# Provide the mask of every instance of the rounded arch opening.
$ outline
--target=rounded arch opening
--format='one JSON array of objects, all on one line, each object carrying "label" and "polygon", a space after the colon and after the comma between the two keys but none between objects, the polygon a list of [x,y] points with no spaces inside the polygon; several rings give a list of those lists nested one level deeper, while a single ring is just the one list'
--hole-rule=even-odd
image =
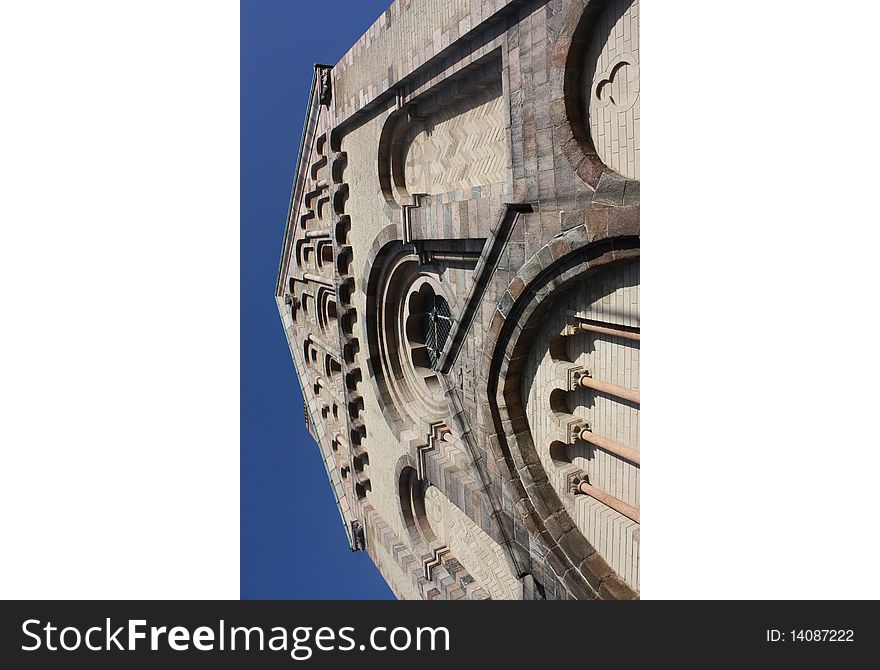
[{"label": "rounded arch opening", "polygon": [[557,413],[568,414],[572,411],[568,392],[558,388],[554,388],[550,394],[550,406],[552,411]]},{"label": "rounded arch opening", "polygon": [[552,462],[558,466],[570,465],[572,462],[570,445],[560,441],[555,441],[550,444],[549,451]]},{"label": "rounded arch opening", "polygon": [[400,473],[398,483],[398,490],[402,513],[405,525],[411,536],[416,541],[429,543],[437,540],[436,536],[430,526],[425,509],[425,492],[426,486],[424,481],[419,479],[417,472],[412,466],[405,466]]}]

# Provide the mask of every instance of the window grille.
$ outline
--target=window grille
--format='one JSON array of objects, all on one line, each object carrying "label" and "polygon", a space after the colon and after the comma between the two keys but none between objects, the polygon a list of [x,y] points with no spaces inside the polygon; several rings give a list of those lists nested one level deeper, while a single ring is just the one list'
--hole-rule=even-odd
[{"label": "window grille", "polygon": [[425,340],[432,368],[436,368],[446,341],[450,333],[453,321],[451,317],[451,311],[446,300],[442,296],[432,295],[429,299],[424,319]]}]

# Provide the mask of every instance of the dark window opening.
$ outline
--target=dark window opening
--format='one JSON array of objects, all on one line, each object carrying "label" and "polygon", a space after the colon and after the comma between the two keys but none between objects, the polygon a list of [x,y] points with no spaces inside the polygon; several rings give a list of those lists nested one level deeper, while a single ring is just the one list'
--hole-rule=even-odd
[{"label": "dark window opening", "polygon": [[451,311],[447,302],[443,297],[431,293],[427,298],[427,302],[424,317],[425,342],[432,368],[436,368],[447,339],[451,331],[452,325]]}]

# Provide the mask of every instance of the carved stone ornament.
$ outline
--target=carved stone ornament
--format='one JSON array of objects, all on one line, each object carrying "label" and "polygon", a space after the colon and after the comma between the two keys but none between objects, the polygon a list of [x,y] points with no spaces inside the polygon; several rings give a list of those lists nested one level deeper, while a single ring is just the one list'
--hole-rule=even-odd
[{"label": "carved stone ornament", "polygon": [[320,71],[320,101],[322,105],[329,106],[332,98],[331,75],[330,76],[331,71],[328,67]]}]

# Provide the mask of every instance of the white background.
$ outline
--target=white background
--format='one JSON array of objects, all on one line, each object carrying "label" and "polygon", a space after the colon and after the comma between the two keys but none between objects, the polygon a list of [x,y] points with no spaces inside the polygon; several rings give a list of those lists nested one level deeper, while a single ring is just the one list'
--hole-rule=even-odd
[{"label": "white background", "polygon": [[239,479],[238,475],[239,355],[238,195],[239,191],[238,4],[234,2],[93,2],[5,2],[0,13],[0,59],[3,75],[0,157],[2,172],[0,267],[4,315],[0,369],[2,421],[0,596],[29,598],[239,598]]},{"label": "white background", "polygon": [[[26,598],[237,598],[239,593],[238,362],[238,4],[180,1],[151,3],[89,2],[6,3],[0,11],[0,52],[3,68],[0,134],[3,322],[0,373],[3,460],[0,469],[0,596]],[[776,0],[770,3],[644,2],[641,9],[643,305],[643,491],[642,594],[644,598],[855,598],[880,596],[876,532],[878,441],[873,427],[878,373],[875,186],[878,139],[875,81],[877,12],[873,7]]]}]

